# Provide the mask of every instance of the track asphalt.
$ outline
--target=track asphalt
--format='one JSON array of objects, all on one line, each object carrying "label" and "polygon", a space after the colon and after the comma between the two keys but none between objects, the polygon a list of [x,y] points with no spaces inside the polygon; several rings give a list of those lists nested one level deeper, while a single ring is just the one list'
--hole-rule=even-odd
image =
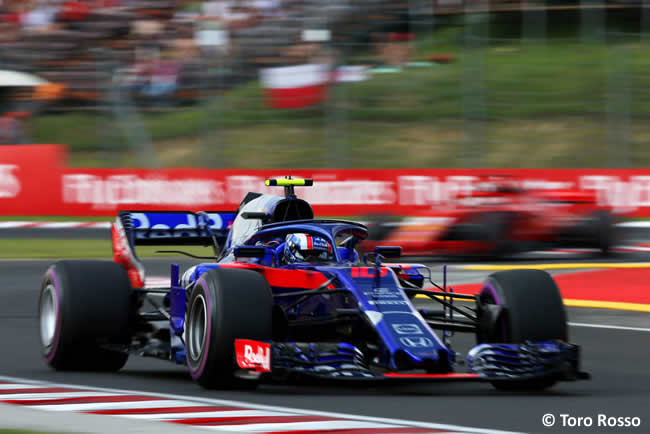
[{"label": "track asphalt", "polygon": [[[72,384],[240,401],[313,410],[527,432],[625,432],[650,433],[650,418],[647,414],[650,400],[650,372],[647,367],[650,356],[650,331],[570,326],[571,341],[581,345],[583,350],[583,369],[592,374],[593,380],[560,384],[546,392],[538,394],[505,393],[494,390],[489,384],[472,383],[458,384],[435,383],[368,386],[362,385],[308,386],[264,385],[255,391],[205,391],[193,383],[184,367],[157,360],[132,357],[123,370],[116,374],[54,372],[46,367],[39,354],[38,333],[36,312],[40,280],[50,261],[0,261],[0,275],[3,283],[0,289],[0,338],[3,348],[0,364],[0,375]],[[650,329],[650,317],[647,313],[568,307],[569,321],[576,324],[606,325]],[[561,427],[561,414],[597,418],[598,413],[610,416],[639,416],[642,420],[641,427],[623,429]],[[449,272],[450,283],[472,283],[482,281],[489,271],[454,269]],[[151,275],[161,276],[167,273],[169,260],[149,260],[146,265]],[[458,336],[456,350],[463,352],[474,342],[472,336]],[[554,414],[558,423],[552,428],[544,428],[541,417],[547,413]],[[193,262],[182,260],[181,267]]]}]

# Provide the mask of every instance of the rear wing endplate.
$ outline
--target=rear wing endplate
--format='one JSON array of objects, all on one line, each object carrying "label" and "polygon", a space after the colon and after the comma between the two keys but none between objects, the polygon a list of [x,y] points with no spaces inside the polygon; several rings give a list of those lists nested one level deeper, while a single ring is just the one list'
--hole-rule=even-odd
[{"label": "rear wing endplate", "polygon": [[162,246],[169,245],[186,245],[213,246],[216,257],[225,244],[233,221],[237,212],[155,212],[121,211],[112,226],[113,261],[122,265],[127,272],[133,288],[143,288],[145,284],[145,272],[143,264],[138,258],[135,251],[135,246],[142,245]]}]

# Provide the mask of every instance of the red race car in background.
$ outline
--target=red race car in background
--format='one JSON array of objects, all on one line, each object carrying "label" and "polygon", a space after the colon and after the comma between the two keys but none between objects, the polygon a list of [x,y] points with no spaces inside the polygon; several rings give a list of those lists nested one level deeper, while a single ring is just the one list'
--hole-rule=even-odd
[{"label": "red race car in background", "polygon": [[615,220],[610,209],[598,205],[595,193],[576,190],[525,190],[518,179],[502,176],[489,176],[479,182],[471,192],[458,195],[451,206],[418,212],[400,221],[390,216],[371,216],[368,221],[369,237],[364,243],[364,249],[371,251],[377,244],[403,246],[403,254],[417,256],[427,255],[446,256],[481,256],[500,257],[523,252],[548,248],[568,247],[593,248],[605,256],[609,253],[614,241]]}]

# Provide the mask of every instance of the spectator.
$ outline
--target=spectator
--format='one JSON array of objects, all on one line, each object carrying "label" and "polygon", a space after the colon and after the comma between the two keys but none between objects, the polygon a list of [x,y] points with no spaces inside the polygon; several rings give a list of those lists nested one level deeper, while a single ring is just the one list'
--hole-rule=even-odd
[{"label": "spectator", "polygon": [[26,139],[22,119],[29,117],[29,113],[23,112],[8,112],[1,116],[0,117],[0,144],[26,144]]},{"label": "spectator", "polygon": [[0,43],[14,41],[16,40],[19,34],[21,26],[21,16],[16,7],[11,4],[3,3],[0,7]]},{"label": "spectator", "polygon": [[205,55],[209,56],[222,55],[228,53],[229,44],[228,23],[227,19],[230,15],[230,3],[224,0],[213,0],[202,3],[201,13],[197,23],[198,30],[196,33],[196,38],[197,44]]},{"label": "spectator", "polygon": [[29,9],[21,17],[21,23],[25,30],[33,32],[45,32],[51,30],[56,27],[55,24],[56,19],[59,8],[54,0],[32,0],[29,4]]},{"label": "spectator", "polygon": [[85,1],[76,1],[66,1],[64,2],[59,14],[59,19],[70,22],[81,21],[87,18],[90,12],[90,5]]},{"label": "spectator", "polygon": [[255,10],[258,15],[263,19],[267,18],[280,16],[282,13],[281,8],[281,4],[279,0],[249,0],[248,3],[249,8]]},{"label": "spectator", "polygon": [[140,90],[141,95],[145,96],[155,102],[164,104],[169,102],[168,98],[172,96],[176,90],[182,68],[182,64],[171,56],[171,52],[164,52],[164,58],[156,61],[150,65],[148,81]]}]

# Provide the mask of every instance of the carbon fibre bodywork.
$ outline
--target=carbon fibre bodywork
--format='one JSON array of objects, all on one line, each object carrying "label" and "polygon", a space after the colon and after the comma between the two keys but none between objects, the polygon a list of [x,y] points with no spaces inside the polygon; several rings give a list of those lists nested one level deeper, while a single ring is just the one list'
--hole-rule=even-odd
[{"label": "carbon fibre bodywork", "polygon": [[[449,331],[479,332],[480,327],[493,325],[492,310],[482,308],[477,297],[456,295],[447,288],[446,282],[429,290],[422,289],[431,271],[423,265],[383,263],[379,249],[372,260],[360,260],[356,252],[360,244],[367,236],[367,228],[362,224],[339,220],[314,220],[309,203],[296,198],[249,193],[235,213],[121,213],[114,228],[115,260],[128,270],[132,285],[140,298],[140,319],[145,322],[166,319],[169,325],[140,335],[138,344],[121,350],[185,363],[187,357],[184,337],[189,293],[201,278],[211,270],[223,268],[251,270],[263,276],[271,289],[274,303],[273,330],[270,355],[271,376],[277,378],[303,374],[324,378],[404,379],[415,378],[476,380],[538,378],[551,377],[555,380],[570,380],[579,377],[579,357],[575,346],[549,341],[513,345],[484,343],[475,348],[468,359],[472,373],[458,374],[454,372],[461,360],[449,344]],[[215,259],[183,270],[172,263],[169,287],[150,288],[137,284],[146,280],[134,247],[140,244],[163,245],[204,244],[215,247]],[[325,239],[334,247],[331,260],[323,263],[284,263],[282,257],[282,239],[293,233],[316,235]],[[412,298],[419,294],[425,295],[441,306],[441,310],[427,311],[416,308]],[[142,312],[143,301],[154,293],[163,299],[153,312]],[[476,303],[476,308],[454,306],[454,299]],[[243,375],[262,375],[243,368]],[[542,358],[540,354],[554,356]]]}]

